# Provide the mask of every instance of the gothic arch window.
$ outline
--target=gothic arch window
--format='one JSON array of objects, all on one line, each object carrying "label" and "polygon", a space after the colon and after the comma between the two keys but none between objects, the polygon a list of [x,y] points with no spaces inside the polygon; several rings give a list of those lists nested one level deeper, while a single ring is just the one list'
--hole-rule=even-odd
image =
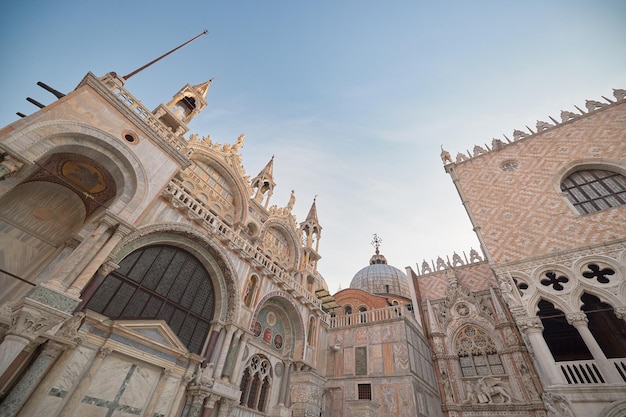
[{"label": "gothic arch window", "polygon": [[560,187],[570,201],[580,214],[584,215],[604,210],[626,204],[626,176],[616,172],[603,169],[582,169],[569,174],[561,183]]},{"label": "gothic arch window", "polygon": [[252,275],[249,280],[247,285],[245,294],[244,299],[244,303],[246,307],[250,307],[254,298],[254,294],[255,294],[258,283],[258,277],[254,275]]},{"label": "gothic arch window", "polygon": [[626,357],[626,322],[617,318],[611,305],[603,302],[597,297],[584,292],[580,299],[583,303],[581,310],[585,312],[588,320],[588,327],[600,347],[607,358],[622,358]]},{"label": "gothic arch window", "polygon": [[241,394],[240,401],[240,405],[244,406],[251,409],[265,412],[267,408],[272,379],[272,375],[271,364],[268,359],[261,355],[254,355],[250,360],[249,366],[244,370],[242,380],[240,386]]},{"label": "gothic arch window", "polygon": [[463,377],[468,377],[505,374],[505,372],[495,345],[491,338],[481,329],[470,325],[463,328],[456,337],[455,346],[462,372]]},{"label": "gothic arch window", "polygon": [[214,311],[215,299],[214,289],[210,276],[204,267],[194,256],[182,249],[166,245],[160,245],[141,248],[130,254],[120,262],[120,267],[111,273],[102,281],[92,283],[98,288],[86,304],[87,308],[107,316],[112,319],[160,319],[165,321],[192,353],[200,353],[207,335]]},{"label": "gothic arch window", "polygon": [[588,360],[593,358],[585,343],[575,327],[569,324],[563,312],[555,308],[555,305],[543,299],[538,302],[539,311],[536,313],[542,322],[544,328],[543,335],[547,345],[556,361]]}]

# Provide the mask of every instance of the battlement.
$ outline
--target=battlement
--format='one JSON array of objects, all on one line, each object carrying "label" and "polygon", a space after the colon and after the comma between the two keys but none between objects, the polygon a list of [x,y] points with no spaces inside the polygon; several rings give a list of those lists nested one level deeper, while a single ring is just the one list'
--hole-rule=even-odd
[{"label": "battlement", "polygon": [[513,140],[509,139],[506,135],[503,135],[504,139],[493,138],[490,146],[486,144],[484,146],[475,145],[472,151],[467,150],[467,153],[458,152],[454,161],[453,160],[450,153],[442,148],[441,157],[444,166],[462,163],[485,154],[501,150],[513,143],[549,130],[603,109],[612,105],[626,101],[626,89],[613,89],[614,101],[603,96],[602,97],[607,103],[600,102],[595,100],[586,100],[585,106],[587,110],[587,113],[577,106],[574,106],[580,114],[568,111],[562,110],[560,115],[561,119],[560,122],[550,116],[548,116],[553,123],[538,120],[534,131],[530,127],[526,126],[529,133],[522,130],[515,129],[513,132]]},{"label": "battlement", "polygon": [[475,249],[471,248],[468,256],[465,252],[462,251],[463,257],[454,251],[451,260],[450,256],[446,256],[446,261],[440,255],[436,261],[431,259],[430,264],[424,259],[421,265],[421,269],[419,264],[416,264],[417,274],[419,276],[427,275],[435,272],[442,271],[453,268],[461,267],[467,265],[483,262],[484,258]]}]

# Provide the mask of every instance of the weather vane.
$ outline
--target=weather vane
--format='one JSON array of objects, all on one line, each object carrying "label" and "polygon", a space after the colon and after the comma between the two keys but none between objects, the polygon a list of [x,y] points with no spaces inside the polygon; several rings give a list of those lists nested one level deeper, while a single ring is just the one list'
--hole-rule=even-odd
[{"label": "weather vane", "polygon": [[376,251],[376,255],[379,255],[379,249],[381,242],[382,244],[382,239],[375,233],[373,236],[373,241],[370,243],[375,247]]}]

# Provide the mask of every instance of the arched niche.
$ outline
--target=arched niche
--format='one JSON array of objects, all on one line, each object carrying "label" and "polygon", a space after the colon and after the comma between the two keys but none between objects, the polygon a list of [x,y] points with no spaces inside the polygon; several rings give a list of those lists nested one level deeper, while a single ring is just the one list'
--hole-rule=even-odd
[{"label": "arched niche", "polygon": [[[267,350],[279,356],[288,357],[298,360],[302,359],[304,354],[305,332],[303,320],[293,304],[286,298],[278,294],[268,294],[259,304],[254,314],[252,322],[250,327],[254,337],[267,346]],[[280,349],[275,346],[275,337],[281,331],[282,345]],[[272,339],[268,339],[270,334]]]},{"label": "arched niche", "polygon": [[180,175],[185,179],[184,184],[190,182],[194,183],[195,192],[202,190],[203,198],[201,199],[208,209],[221,216],[224,221],[231,225],[243,221],[247,208],[248,193],[245,184],[221,162],[197,150],[192,157],[193,164]]},{"label": "arched niche", "polygon": [[277,261],[283,266],[287,268],[296,268],[299,261],[298,241],[294,233],[291,233],[281,222],[268,220],[264,225],[260,234],[264,249],[266,253],[270,254],[273,259]]},{"label": "arched niche", "polygon": [[[34,283],[37,275],[42,269],[63,246],[70,236],[80,230],[94,214],[112,204],[117,194],[117,188],[112,175],[97,161],[81,154],[69,153],[55,153],[39,163],[22,182],[0,197],[0,268],[12,274]],[[2,274],[0,281],[3,290],[2,301],[6,298],[14,298],[29,288],[15,279]]]}]

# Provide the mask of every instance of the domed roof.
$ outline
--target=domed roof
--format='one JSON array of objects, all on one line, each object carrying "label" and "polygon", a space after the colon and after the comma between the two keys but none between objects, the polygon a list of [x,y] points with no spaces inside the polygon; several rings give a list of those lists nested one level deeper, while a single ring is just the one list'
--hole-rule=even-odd
[{"label": "domed roof", "polygon": [[388,294],[397,295],[411,299],[411,294],[408,276],[399,269],[387,264],[386,258],[380,254],[377,246],[376,254],[371,257],[370,261],[370,265],[357,272],[350,283],[350,288],[363,290],[373,294]]}]

